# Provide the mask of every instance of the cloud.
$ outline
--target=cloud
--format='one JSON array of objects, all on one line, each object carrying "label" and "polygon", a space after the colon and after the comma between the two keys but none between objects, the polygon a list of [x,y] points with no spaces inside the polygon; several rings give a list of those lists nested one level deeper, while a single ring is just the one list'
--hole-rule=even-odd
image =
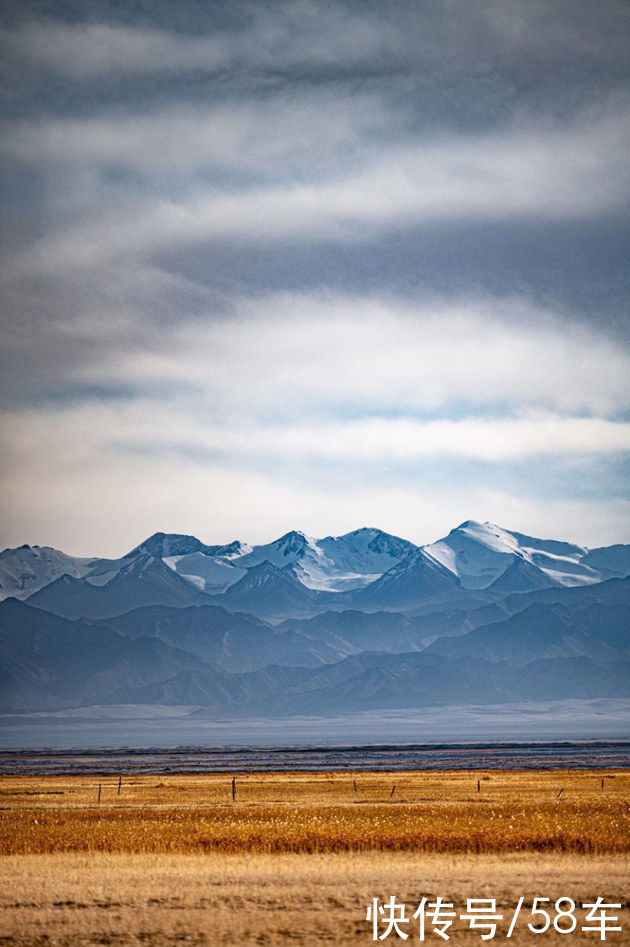
[{"label": "cloud", "polygon": [[193,173],[202,170],[217,169],[254,174],[258,178],[272,180],[298,174],[316,179],[323,166],[334,160],[349,164],[348,149],[356,149],[356,160],[363,160],[357,146],[365,147],[368,137],[381,136],[396,124],[396,117],[388,114],[382,94],[343,90],[302,90],[290,88],[273,93],[226,100],[209,104],[175,103],[145,111],[128,107],[107,109],[85,117],[52,117],[46,120],[18,120],[7,124],[0,153],[13,160],[52,167],[92,168],[134,171],[151,178],[160,173],[172,179],[173,173]]},{"label": "cloud", "polygon": [[[334,374],[330,349],[320,348],[333,328],[332,321],[319,337],[319,350],[301,325],[291,338],[288,323],[267,325],[261,312],[257,322],[224,323],[206,349],[197,334],[187,335],[188,355],[172,349],[172,339],[162,340],[172,356],[170,380],[155,385],[154,366],[139,358],[135,369],[139,395],[106,401],[96,397],[4,412],[0,419],[5,446],[0,481],[5,508],[5,542],[46,541],[75,551],[117,554],[156,528],[197,533],[212,542],[239,536],[260,542],[297,525],[314,534],[345,531],[370,522],[420,542],[435,538],[465,518],[488,519],[535,534],[566,537],[591,545],[624,540],[629,503],[611,487],[610,456],[630,450],[630,423],[594,417],[523,411],[523,393],[517,386],[527,381],[530,402],[540,397],[540,377],[525,377],[531,364],[517,344],[515,361],[503,364],[502,392],[517,385],[511,413],[420,418],[402,406],[399,390],[390,390],[403,371],[410,399],[419,381],[440,382],[450,398],[467,391],[472,375],[460,377],[462,369],[473,370],[467,345],[460,363],[448,369],[450,319],[441,340],[435,335],[438,320],[428,329],[400,319],[395,345],[383,359],[383,318],[376,320],[363,303],[364,325],[352,323],[356,350],[343,333],[327,341],[356,360],[340,387],[328,389]],[[571,359],[589,346],[561,352],[561,336],[548,352],[549,336],[526,333],[520,338],[533,347],[532,363],[544,353],[547,369],[562,355],[576,376],[562,379],[570,391],[582,371],[592,372],[595,363],[571,365]],[[397,413],[376,417],[365,415],[368,389],[372,396]],[[177,394],[172,382],[191,375],[197,394]],[[495,356],[492,339],[482,333],[476,341],[492,366]],[[515,460],[531,467],[519,487],[508,466]],[[588,500],[572,495],[575,476],[591,488]],[[494,464],[498,477],[479,476],[474,466]],[[544,484],[536,458],[556,471]],[[231,332],[236,333],[232,355],[224,349]],[[476,365],[477,377],[487,382],[484,365]],[[448,457],[458,462],[455,469],[440,465]],[[491,487],[491,478],[505,482],[501,491]],[[265,384],[251,385],[252,370]],[[250,336],[247,354],[241,348],[247,332]],[[437,463],[438,477],[425,462]],[[499,328],[502,343],[509,337]]]},{"label": "cloud", "polygon": [[51,541],[81,551],[117,552],[158,528],[198,532],[208,539],[263,539],[292,527],[339,532],[370,521],[421,541],[434,539],[462,518],[494,519],[511,527],[598,543],[623,537],[622,459],[628,447],[630,352],[611,335],[628,290],[621,252],[630,191],[626,2],[469,0],[465,15],[449,0],[433,4],[290,0],[275,3],[159,4],[140,9],[70,0],[64,14],[29,1],[13,7],[0,34],[6,65],[2,146],[6,241],[3,268],[3,485],[8,541]]},{"label": "cloud", "polygon": [[377,409],[429,411],[459,404],[554,408],[561,412],[587,411],[604,414],[626,409],[630,378],[630,353],[589,327],[568,326],[550,311],[520,299],[435,299],[414,303],[385,298],[321,293],[276,294],[232,300],[232,318],[213,321],[197,320],[169,328],[157,347],[120,353],[110,361],[85,367],[84,379],[94,382],[108,378],[139,386],[149,383],[167,385],[185,380],[201,395],[229,404],[235,412],[252,405],[286,415],[309,406],[330,405],[368,413]]},{"label": "cloud", "polygon": [[[189,313],[182,308],[193,292],[177,280],[161,280],[149,271],[135,284],[133,271],[119,287],[112,273],[112,298],[101,296],[88,283],[84,308],[33,324],[28,331],[5,336],[5,370],[8,382],[17,390],[32,376],[52,395],[76,388],[116,387],[131,397],[149,389],[175,401],[185,392],[193,411],[210,410],[211,416],[258,417],[273,413],[285,422],[297,416],[371,417],[387,413],[401,416],[453,411],[463,414],[500,407],[510,413],[537,410],[560,414],[583,413],[610,418],[627,409],[630,386],[630,352],[595,327],[570,321],[569,315],[517,298],[467,297],[408,300],[380,295],[367,296],[330,292],[277,293],[221,299],[209,312],[212,296],[200,294]],[[181,294],[179,322],[168,318],[160,309],[166,300],[168,309],[177,306]]]},{"label": "cloud", "polygon": [[1,477],[3,502],[3,542],[15,545],[24,542],[53,544],[75,554],[119,555],[157,529],[192,533],[209,542],[224,542],[237,537],[257,542],[268,541],[290,528],[302,528],[314,535],[339,534],[369,523],[419,542],[431,542],[468,517],[491,521],[535,535],[566,538],[588,546],[625,540],[630,502],[618,497],[583,500],[564,496],[540,496],[533,492],[494,490],[469,481],[464,492],[455,482],[429,483],[421,477],[402,481],[391,475],[373,480],[336,481],[278,465],[270,470],[223,464],[176,453],[149,455],[97,450],[95,446],[104,436],[88,412],[82,424],[74,424],[67,433],[62,418],[58,427],[42,417],[41,440],[30,438],[37,429],[28,423],[22,428],[24,453],[20,458],[13,457]]},{"label": "cloud", "polygon": [[[259,456],[275,458],[281,462],[305,458],[309,460],[326,459],[352,464],[383,461],[392,464],[429,457],[466,457],[497,463],[505,460],[543,454],[604,454],[614,452],[630,452],[630,424],[594,418],[569,418],[543,414],[522,418],[464,418],[456,420],[425,421],[371,417],[353,421],[286,425],[255,426],[250,428],[227,429],[214,426],[195,428],[182,419],[168,426],[158,423],[143,431],[133,430],[132,445],[154,449],[162,445],[171,449],[204,449],[210,452],[249,458],[254,464]],[[118,432],[118,444],[125,435],[124,422]]]},{"label": "cloud", "polygon": [[354,14],[342,4],[294,1],[278,4],[276,12],[266,6],[240,5],[243,21],[230,28],[217,27],[201,35],[105,22],[64,24],[53,21],[33,21],[17,28],[4,30],[2,40],[15,56],[77,81],[99,77],[111,78],[112,74],[128,77],[146,73],[214,71],[247,66],[274,68],[279,66],[332,65],[341,60],[350,66],[369,60],[387,47],[387,33],[396,38],[397,28],[383,24],[381,18]]},{"label": "cloud", "polygon": [[[630,171],[617,156],[630,148],[630,122],[618,115],[590,116],[571,128],[517,128],[480,136],[449,136],[377,153],[365,167],[328,174],[324,180],[295,180],[281,184],[204,186],[191,179],[187,193],[178,198],[118,195],[119,203],[102,218],[95,214],[86,221],[73,220],[70,226],[58,227],[31,248],[6,261],[7,273],[18,280],[31,273],[47,274],[95,266],[131,254],[142,257],[161,250],[212,242],[241,244],[291,240],[352,243],[426,224],[507,220],[577,220],[627,208],[630,189]],[[146,172],[157,159],[149,157],[151,133],[139,126],[135,143],[126,141],[123,125],[109,151],[119,149],[119,160],[140,161]],[[226,162],[242,136],[242,127],[229,144],[215,148],[210,137],[204,150],[204,132],[201,128],[185,161],[216,161],[219,150]],[[173,150],[186,153],[175,122],[175,130],[167,130],[166,164],[173,162]],[[64,133],[59,127],[50,136],[46,130],[33,133],[45,141],[63,142]],[[89,150],[96,152],[98,140],[108,138],[107,123],[92,141],[93,131],[88,131]],[[342,118],[339,142],[348,126]],[[258,144],[253,140],[252,154],[255,159]],[[18,134],[17,150],[25,148]],[[243,161],[232,157],[237,167]]]},{"label": "cloud", "polygon": [[[48,409],[31,409],[5,414],[3,420],[8,441],[28,459],[35,444],[35,456],[53,451],[60,441],[65,441],[64,456],[70,463],[75,450],[82,451],[85,440],[100,452],[191,453],[223,459],[232,464],[255,466],[263,460],[284,464],[325,460],[348,464],[398,465],[406,461],[449,456],[494,463],[541,455],[592,455],[630,452],[630,423],[597,418],[560,416],[541,412],[507,417],[465,416],[455,420],[424,420],[408,418],[371,417],[349,420],[318,419],[305,416],[292,422],[256,420],[256,410],[240,421],[213,419],[159,400],[146,398],[138,400],[75,406],[59,406],[53,413]],[[84,431],[81,444],[72,446],[73,431]]]},{"label": "cloud", "polygon": [[465,18],[457,7],[445,0],[424,7],[414,3],[396,3],[394,12],[375,3],[356,4],[330,0],[287,0],[270,4],[232,1],[228,10],[198,10],[179,31],[177,11],[155,12],[163,24],[160,28],[143,22],[119,23],[102,18],[76,23],[31,19],[4,30],[4,42],[12,56],[77,81],[118,76],[133,78],[146,74],[249,69],[277,70],[320,68],[377,68],[423,70],[439,68],[450,75],[473,67],[482,72],[493,66],[514,66],[517,53],[524,66],[581,63],[583,67],[602,60],[604,51],[613,62],[623,56],[627,8],[622,0],[600,0],[596,7],[574,2],[553,3],[534,0],[515,8],[497,0],[468,0]]}]

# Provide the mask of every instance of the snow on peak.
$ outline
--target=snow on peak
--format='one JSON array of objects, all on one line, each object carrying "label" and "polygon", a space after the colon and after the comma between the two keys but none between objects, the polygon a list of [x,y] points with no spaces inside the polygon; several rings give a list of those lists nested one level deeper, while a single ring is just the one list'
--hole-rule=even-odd
[{"label": "snow on peak", "polygon": [[363,528],[341,536],[328,536],[322,539],[316,539],[299,530],[290,531],[271,543],[253,547],[250,553],[233,561],[238,567],[251,568],[266,560],[280,568],[290,566],[294,575],[306,586],[313,589],[332,591],[345,591],[363,587],[380,576],[412,549],[418,548],[413,544],[373,528]]},{"label": "snow on peak", "polygon": [[236,540],[228,544],[217,547],[213,547],[213,557],[224,560],[231,560],[246,555],[252,551],[252,546],[239,540]]},{"label": "snow on peak", "polygon": [[122,558],[128,559],[141,554],[147,553],[157,558],[162,558],[166,556],[181,555],[202,550],[206,548],[203,543],[194,536],[182,534],[169,534],[161,532],[157,532],[141,543]]},{"label": "snow on peak", "polygon": [[469,590],[487,589],[500,579],[504,586],[520,582],[522,586],[543,587],[549,583],[567,586],[594,583],[613,576],[627,575],[630,570],[630,545],[590,550],[567,542],[540,539],[506,529],[495,524],[468,519],[453,529],[444,538],[423,547],[374,527],[361,527],[344,534],[316,539],[300,530],[290,530],[269,544],[251,545],[238,541],[210,547],[191,535],[156,532],[120,559],[74,558],[50,547],[25,545],[0,552],[0,599],[12,596],[24,599],[65,574],[101,587],[130,568],[140,575],[153,566],[165,566],[199,590],[212,594],[222,593],[247,576],[248,571],[267,563],[262,575],[273,566],[308,588],[334,593],[362,589],[388,573],[394,578],[397,569],[410,577],[421,570],[445,569]]},{"label": "snow on peak", "polygon": [[32,546],[26,544],[14,549],[8,548],[0,553],[0,600],[9,597],[15,597],[22,600],[64,575],[69,575],[74,578],[81,578],[87,573],[96,560],[91,558],[72,557],[56,549],[46,546]]},{"label": "snow on peak", "polygon": [[303,533],[295,530],[287,533],[271,543],[255,546],[246,555],[238,557],[236,561],[240,567],[249,568],[259,565],[266,561],[280,568],[292,563],[301,558],[314,542]]},{"label": "snow on peak", "polygon": [[[454,529],[445,538],[423,548],[458,577],[466,589],[485,589],[498,579],[519,559],[524,561],[542,573],[541,582],[551,580],[554,584],[567,585],[588,584],[599,580],[595,571],[581,561],[586,551],[583,547],[552,540],[541,540],[510,531],[489,522],[482,523],[470,519]],[[536,573],[531,572],[532,580]]]},{"label": "snow on peak", "polygon": [[308,546],[313,546],[316,542],[301,531],[294,530],[287,533],[278,539],[275,544],[277,548],[282,550],[283,555],[287,556],[293,553],[302,551]]}]

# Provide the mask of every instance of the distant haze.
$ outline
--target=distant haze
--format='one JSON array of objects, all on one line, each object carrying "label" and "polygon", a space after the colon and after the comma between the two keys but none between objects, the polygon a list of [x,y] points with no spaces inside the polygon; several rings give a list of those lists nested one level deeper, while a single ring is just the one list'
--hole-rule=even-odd
[{"label": "distant haze", "polygon": [[[15,746],[29,729],[28,743],[124,743],[157,739],[182,745],[210,736],[223,741],[243,740],[227,722],[276,718],[293,721],[280,742],[319,739],[326,726],[312,718],[336,718],[339,738],[365,729],[346,716],[427,709],[435,718],[421,739],[487,738],[490,726],[498,737],[616,736],[626,726],[630,673],[630,544],[588,549],[561,541],[541,539],[468,520],[424,548],[373,528],[317,539],[294,530],[265,545],[206,545],[193,536],[155,533],[119,559],[75,558],[49,547],[22,546],[0,552],[0,725]],[[398,740],[408,740],[413,723],[401,718],[391,722]],[[505,718],[500,728],[481,708],[502,705]],[[456,737],[452,732],[461,713],[472,718]],[[448,722],[438,708],[463,706]],[[186,708],[168,723],[163,708]],[[119,707],[113,719],[99,709],[103,705]]]}]

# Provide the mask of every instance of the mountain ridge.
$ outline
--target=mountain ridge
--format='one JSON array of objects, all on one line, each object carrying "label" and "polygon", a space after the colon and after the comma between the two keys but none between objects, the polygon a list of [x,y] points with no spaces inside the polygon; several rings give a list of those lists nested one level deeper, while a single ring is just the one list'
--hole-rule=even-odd
[{"label": "mountain ridge", "polygon": [[526,607],[505,618],[450,637],[439,636],[428,642],[422,635],[433,619],[383,613],[329,613],[272,626],[253,616],[206,604],[177,608],[151,605],[122,616],[90,622],[63,618],[13,598],[0,603],[0,707],[17,711],[63,709],[97,703],[153,704],[199,706],[216,721],[258,715],[354,713],[368,709],[437,706],[446,703],[501,703],[506,701],[627,696],[630,677],[630,580],[610,580],[597,601],[591,588],[552,589],[562,595],[562,602],[535,602],[535,593],[526,593]]},{"label": "mountain ridge", "polygon": [[[557,540],[542,540],[488,523],[466,520],[438,541],[421,546],[373,527],[365,527],[340,535],[316,539],[294,529],[270,543],[254,546],[238,541],[212,546],[189,534],[155,533],[116,560],[92,558],[75,559],[49,547],[20,547],[0,553],[0,597],[14,596],[71,617],[107,617],[145,604],[192,604],[198,596],[231,609],[250,611],[275,622],[294,617],[308,617],[326,609],[375,611],[381,609],[417,611],[472,605],[547,588],[595,585],[612,577],[630,574],[630,545],[589,548]],[[72,580],[54,585],[65,574]]]}]

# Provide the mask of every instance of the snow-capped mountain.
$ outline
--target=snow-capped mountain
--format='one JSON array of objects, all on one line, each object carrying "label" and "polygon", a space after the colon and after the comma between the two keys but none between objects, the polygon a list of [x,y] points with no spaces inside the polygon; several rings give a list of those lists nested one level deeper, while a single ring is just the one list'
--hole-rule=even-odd
[{"label": "snow-capped mountain", "polygon": [[202,591],[211,594],[215,594],[223,592],[247,574],[247,569],[232,565],[229,559],[209,555],[198,551],[183,555],[164,557],[163,561],[166,565],[180,576]]},{"label": "snow-capped mountain", "polygon": [[[562,541],[538,539],[491,524],[469,520],[454,529],[444,538],[424,547],[374,528],[362,528],[337,537],[314,538],[300,531],[291,531],[271,543],[247,547],[236,543],[212,553],[197,552],[177,560],[172,557],[166,559],[167,564],[202,590],[215,592],[227,589],[243,577],[244,571],[267,562],[282,570],[289,569],[304,586],[313,590],[341,593],[357,592],[378,582],[376,589],[396,578],[396,568],[419,549],[454,576],[463,589],[470,591],[490,589],[496,594],[524,591],[556,585],[570,586],[593,583],[630,574],[630,546],[606,547],[591,551],[584,547]],[[225,553],[226,548],[232,549],[228,557]],[[405,579],[405,589],[412,579]]]},{"label": "snow-capped mountain", "polygon": [[[618,545],[590,550],[572,543],[538,539],[488,523],[466,521],[440,540],[422,547],[374,528],[363,528],[341,535],[317,539],[295,530],[272,542],[253,546],[239,541],[211,546],[190,535],[156,533],[118,559],[74,558],[52,548],[23,546],[0,553],[0,596],[25,599],[65,575],[91,586],[115,590],[111,583],[128,572],[130,566],[151,563],[167,570],[196,592],[219,597],[246,579],[251,571],[266,563],[297,582],[300,588],[337,597],[337,605],[320,598],[329,607],[392,608],[448,594],[448,588],[459,601],[462,590],[480,600],[555,586],[584,585],[630,574],[630,546]],[[252,587],[251,608],[255,611],[256,591]],[[270,613],[269,595],[265,592],[265,612]]]},{"label": "snow-capped mountain", "polygon": [[122,558],[126,560],[133,559],[142,554],[150,555],[156,558],[179,556],[200,552],[212,556],[217,555],[226,547],[218,546],[208,546],[194,536],[183,534],[169,534],[157,532],[134,548]]},{"label": "snow-capped mountain", "polygon": [[51,547],[23,545],[14,549],[6,549],[0,553],[0,599],[14,597],[22,600],[65,574],[78,579],[87,574],[98,560],[94,558],[83,558],[73,557]]},{"label": "snow-capped mountain", "polygon": [[374,581],[417,547],[413,543],[374,528],[362,528],[338,537],[328,536],[322,539],[315,539],[299,531],[291,531],[272,543],[253,547],[249,554],[232,561],[240,567],[249,568],[266,561],[281,569],[290,565],[295,576],[308,588],[323,591],[341,592],[362,588]]},{"label": "snow-capped mountain", "polygon": [[[469,520],[454,529],[444,538],[424,548],[426,552],[457,576],[464,588],[472,590],[487,589],[505,578],[500,587],[506,591],[518,591],[555,584],[570,586],[602,581],[601,573],[586,562],[588,549],[573,544],[551,540],[543,540],[507,530],[490,523],[481,523]],[[508,587],[510,576],[514,577],[513,585]]]},{"label": "snow-capped mountain", "polygon": [[125,563],[125,564],[109,581],[102,585],[92,583],[85,579],[73,579],[66,574],[32,595],[29,600],[31,605],[70,619],[83,617],[98,618],[118,615],[144,605],[168,604],[178,608],[206,600],[205,596],[167,567],[163,561],[145,552]]},{"label": "snow-capped mountain", "polygon": [[292,615],[309,614],[317,609],[318,592],[308,588],[295,577],[289,568],[281,569],[268,561],[264,561],[245,570],[245,575],[222,595],[214,599],[231,610],[251,612],[263,617],[277,618]]},{"label": "snow-capped mountain", "polygon": [[341,573],[345,573],[347,577],[342,588],[351,589],[364,587],[394,567],[418,547],[407,540],[397,537],[375,528],[362,528],[338,537],[329,536],[318,541],[318,546]]},{"label": "snow-capped mountain", "polygon": [[283,569],[288,566],[294,566],[316,548],[316,541],[300,531],[291,531],[272,542],[251,547],[248,553],[234,558],[233,561],[243,568],[250,569],[259,566],[263,563],[267,563],[279,569]]},{"label": "snow-capped mountain", "polygon": [[232,568],[232,561],[250,552],[252,547],[237,541],[224,545],[206,545],[194,536],[179,534],[167,534],[160,532],[154,534],[117,560],[96,559],[84,577],[90,584],[102,586],[107,584],[130,563],[149,557],[163,562],[172,570],[199,590],[213,594],[224,591],[245,574],[245,570]]},{"label": "snow-capped mountain", "polygon": [[80,707],[90,703],[190,705],[216,716],[323,714],[472,702],[626,697],[630,672],[630,577],[630,546],[588,549],[567,543],[537,539],[486,523],[467,521],[437,542],[423,548],[372,528],[317,540],[294,530],[272,543],[251,547],[238,542],[212,547],[191,536],[157,533],[117,560],[74,559],[54,550],[25,547],[0,554],[3,574],[28,602],[0,602],[0,707],[42,710]]}]

